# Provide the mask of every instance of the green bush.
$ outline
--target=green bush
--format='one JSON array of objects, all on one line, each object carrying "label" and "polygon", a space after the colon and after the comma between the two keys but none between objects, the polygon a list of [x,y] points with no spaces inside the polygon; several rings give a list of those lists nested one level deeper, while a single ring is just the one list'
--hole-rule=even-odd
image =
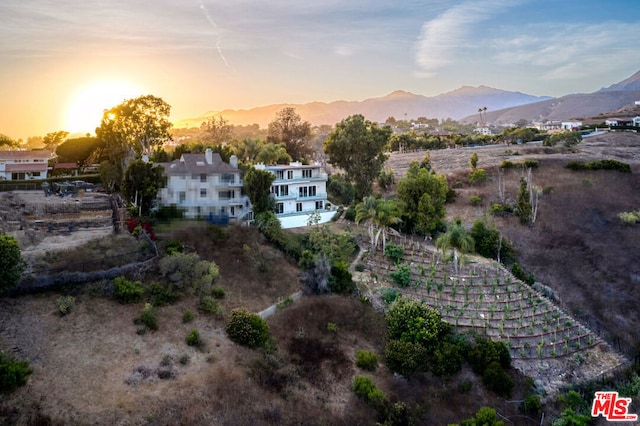
[{"label": "green bush", "polygon": [[516,167],[517,164],[509,160],[505,160],[500,164],[500,168],[504,169],[508,169]]},{"label": "green bush", "polygon": [[510,205],[506,204],[495,203],[490,206],[489,213],[494,216],[505,216],[513,213],[513,209]]},{"label": "green bush", "polygon": [[565,167],[569,169],[574,171],[595,170],[610,170],[619,171],[623,173],[631,173],[631,168],[629,164],[609,159],[604,159],[604,160],[585,162],[572,161],[568,163]]},{"label": "green bush", "polygon": [[482,377],[483,382],[488,389],[493,391],[500,396],[506,397],[510,397],[514,386],[513,380],[502,367],[499,362],[493,362],[488,365],[483,374]]},{"label": "green bush", "polygon": [[537,168],[539,164],[538,160],[532,159],[528,159],[523,161],[523,164],[525,168]]},{"label": "green bush", "polygon": [[431,370],[435,375],[446,378],[450,378],[456,373],[461,370],[462,366],[464,360],[461,347],[453,341],[446,339],[442,339],[437,345],[433,351],[430,362]]},{"label": "green bush", "polygon": [[344,219],[353,222],[355,222],[356,214],[355,204],[351,204],[347,209],[344,214]]},{"label": "green bush", "polygon": [[470,204],[473,206],[477,206],[481,205],[482,201],[482,199],[480,196],[474,195],[470,197]]},{"label": "green bush", "polygon": [[381,390],[377,388],[375,384],[369,376],[358,376],[355,376],[352,384],[352,388],[356,395],[364,400],[369,404],[376,408],[381,407],[384,403],[386,396]]},{"label": "green bush", "polygon": [[428,351],[421,345],[416,343],[397,340],[391,340],[386,344],[385,353],[386,365],[392,371],[408,378],[420,372],[424,372],[428,370]]},{"label": "green bush", "polygon": [[140,315],[134,319],[134,324],[142,325],[148,329],[153,330],[158,330],[158,314],[157,310],[152,304],[146,303]]},{"label": "green bush", "polygon": [[357,265],[356,263],[355,270],[358,272],[363,272],[365,269],[365,265],[362,263],[358,263]]},{"label": "green bush", "polygon": [[404,249],[391,243],[387,243],[385,247],[384,252],[385,257],[389,258],[394,264],[398,264],[403,258],[405,253]]},{"label": "green bush", "polygon": [[352,275],[348,269],[348,264],[342,261],[334,264],[331,268],[331,274],[328,280],[328,287],[331,292],[341,294],[351,294],[355,289],[355,284],[352,279]]},{"label": "green bush", "polygon": [[201,346],[203,342],[197,329],[192,329],[189,333],[185,339],[186,344],[189,346],[195,347],[199,347]]},{"label": "green bush", "polygon": [[387,330],[390,338],[404,341],[418,343],[425,347],[431,347],[445,335],[449,332],[450,328],[449,324],[441,319],[441,315],[438,311],[430,307],[423,302],[411,298],[403,297],[399,297],[391,306],[386,315]]},{"label": "green bush", "polygon": [[1,353],[0,354],[0,393],[8,393],[13,391],[19,387],[26,384],[27,378],[33,371],[28,361],[19,361],[11,359],[7,356]]},{"label": "green bush", "polygon": [[524,399],[522,404],[521,409],[524,413],[536,415],[540,414],[542,411],[542,405],[540,396],[536,394],[528,394]]},{"label": "green bush", "polygon": [[200,300],[198,307],[199,311],[206,314],[215,315],[222,315],[224,311],[223,307],[211,296],[203,296]]},{"label": "green bush", "polygon": [[512,265],[511,271],[515,278],[516,276],[516,278],[532,286],[535,282],[535,278],[533,274],[527,274],[525,270],[516,262]]},{"label": "green bush", "polygon": [[185,310],[183,314],[182,321],[184,323],[188,323],[193,321],[195,317],[194,318],[194,314],[189,310]]},{"label": "green bush", "polygon": [[121,276],[116,278],[113,280],[114,288],[114,295],[117,300],[122,303],[137,303],[141,301],[144,295],[144,289],[140,281],[130,281]]},{"label": "green bush", "polygon": [[622,212],[618,214],[618,218],[620,219],[623,224],[632,226],[639,222],[640,222],[640,210],[639,210],[635,212]]},{"label": "green bush", "polygon": [[63,316],[68,314],[75,306],[75,297],[68,295],[70,296],[61,296],[56,299],[56,306],[59,312]]},{"label": "green bush", "polygon": [[488,180],[488,176],[487,172],[483,169],[476,169],[468,174],[468,178],[469,182],[474,183],[480,183],[484,182]]},{"label": "green bush", "polygon": [[175,304],[179,299],[179,294],[175,292],[171,284],[165,284],[154,281],[150,283],[146,291],[147,299],[155,306],[161,306],[169,304]]},{"label": "green bush", "polygon": [[224,298],[226,293],[225,292],[224,288],[218,285],[217,285],[213,287],[212,292],[212,296],[216,299],[222,299]]},{"label": "green bush", "polygon": [[0,234],[0,293],[1,293],[14,287],[19,283],[25,268],[26,264],[22,257],[20,247],[17,240],[13,237],[5,234]]},{"label": "green bush", "polygon": [[405,264],[397,266],[396,270],[389,273],[389,275],[393,282],[399,287],[404,288],[408,287],[411,283],[411,269],[410,265]]},{"label": "green bush", "polygon": [[475,373],[481,375],[490,364],[496,362],[502,367],[507,368],[511,365],[511,358],[508,347],[505,343],[490,340],[482,338],[478,338],[473,346],[469,350],[467,354],[467,360]]},{"label": "green bush", "polygon": [[362,369],[370,371],[376,371],[378,364],[378,355],[372,351],[362,350],[358,350],[356,353],[356,366]]},{"label": "green bush", "polygon": [[239,344],[252,348],[256,348],[264,346],[270,338],[270,333],[268,325],[265,320],[258,315],[249,311],[244,308],[238,308],[233,310],[227,322],[225,330],[230,339]]},{"label": "green bush", "polygon": [[401,294],[397,289],[393,288],[384,288],[382,292],[382,297],[383,301],[387,304],[390,304],[394,302]]},{"label": "green bush", "polygon": [[176,253],[182,253],[184,249],[184,247],[182,243],[176,240],[168,240],[165,244],[165,251],[168,255]]}]

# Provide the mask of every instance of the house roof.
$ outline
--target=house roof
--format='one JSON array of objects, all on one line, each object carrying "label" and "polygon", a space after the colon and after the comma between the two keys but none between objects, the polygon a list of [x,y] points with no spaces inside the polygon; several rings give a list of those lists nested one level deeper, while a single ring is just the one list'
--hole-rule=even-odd
[{"label": "house roof", "polygon": [[43,159],[47,160],[52,157],[52,153],[50,151],[42,150],[34,150],[32,151],[0,151],[0,159],[6,160],[27,159]]},{"label": "house roof", "polygon": [[160,163],[167,175],[198,174],[234,173],[238,173],[238,169],[223,161],[218,153],[213,153],[211,163],[207,163],[205,154],[183,154],[179,160],[175,160],[169,163]]},{"label": "house roof", "polygon": [[54,165],[54,169],[75,169],[78,167],[76,163],[66,162],[68,163],[55,163]]},{"label": "house roof", "polygon": [[47,163],[19,163],[17,164],[7,164],[5,167],[5,172],[42,172],[47,170]]}]

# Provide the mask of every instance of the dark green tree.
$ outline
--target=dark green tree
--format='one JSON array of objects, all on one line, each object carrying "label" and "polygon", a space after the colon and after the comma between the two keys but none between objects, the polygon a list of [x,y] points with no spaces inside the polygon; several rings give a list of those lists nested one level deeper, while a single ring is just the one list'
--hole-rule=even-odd
[{"label": "dark green tree", "polygon": [[257,169],[253,167],[248,170],[244,176],[244,188],[252,203],[254,215],[257,215],[264,212],[271,211],[275,208],[275,202],[270,192],[272,184],[275,179],[275,175],[269,171]]},{"label": "dark green tree", "polygon": [[294,161],[298,161],[309,158],[313,152],[309,144],[312,135],[310,123],[302,120],[301,116],[296,113],[295,108],[287,107],[278,112],[275,120],[268,124],[268,130],[267,143],[283,144],[287,152]]},{"label": "dark green tree", "polygon": [[6,146],[7,147],[15,147],[19,144],[18,143],[8,136],[3,134],[0,134],[0,147]]},{"label": "dark green tree", "polygon": [[4,234],[0,234],[0,294],[16,286],[19,282],[26,265],[22,257],[19,245],[17,241],[14,237]]},{"label": "dark green tree", "polygon": [[477,167],[478,160],[478,156],[475,152],[471,155],[470,160],[470,166],[472,171],[475,171]]},{"label": "dark green tree", "polygon": [[76,138],[68,139],[57,147],[56,153],[58,157],[58,161],[62,163],[75,163],[79,168],[88,165],[90,158],[93,157],[94,152],[102,146],[97,137],[83,137],[81,138]]},{"label": "dark green tree", "polygon": [[151,208],[159,190],[163,184],[163,170],[161,166],[139,160],[133,160],[126,171],[122,186],[124,198],[132,205],[138,207],[138,216],[148,216]]},{"label": "dark green tree", "polygon": [[533,213],[530,195],[526,179],[521,176],[519,190],[517,196],[515,215],[519,217],[521,223],[528,225],[532,223],[532,213]]},{"label": "dark green tree", "polygon": [[400,204],[401,216],[405,230],[409,232],[415,232],[423,235],[432,234],[441,226],[446,213],[445,204],[449,190],[446,178],[442,175],[436,175],[425,168],[421,168],[418,162],[413,161],[410,166],[407,175],[398,182],[398,200]]},{"label": "dark green tree", "polygon": [[399,297],[392,305],[386,315],[386,319],[388,334],[390,339],[420,344],[426,348],[430,347],[449,331],[450,327],[445,321],[443,321],[439,312],[431,308],[422,302],[411,298]]},{"label": "dark green tree", "polygon": [[474,252],[474,239],[466,230],[462,225],[459,218],[455,223],[448,226],[446,232],[438,237],[435,244],[438,249],[442,250],[444,256],[447,250],[452,249],[455,272],[458,273],[459,256],[457,252],[464,253]]},{"label": "dark green tree", "polygon": [[359,200],[372,193],[372,185],[388,157],[385,153],[392,130],[388,127],[379,128],[378,124],[367,120],[361,115],[353,115],[339,122],[323,144],[324,151],[329,157],[329,162],[345,171],[348,178],[354,183],[355,193],[355,199]]}]

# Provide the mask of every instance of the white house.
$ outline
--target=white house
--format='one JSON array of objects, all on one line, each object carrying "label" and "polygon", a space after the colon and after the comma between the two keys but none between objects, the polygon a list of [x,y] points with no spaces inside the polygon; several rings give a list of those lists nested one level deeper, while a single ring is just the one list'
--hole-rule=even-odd
[{"label": "white house", "polygon": [[580,121],[568,121],[566,122],[562,122],[561,125],[562,129],[570,131],[577,130],[582,126],[582,122]]},{"label": "white house", "polygon": [[632,118],[632,125],[635,127],[640,127],[640,116],[639,116]]},{"label": "white house", "polygon": [[158,198],[158,204],[162,206],[175,206],[184,212],[185,217],[190,218],[202,217],[212,220],[217,223],[225,223],[232,221],[249,220],[251,212],[251,206],[248,196],[242,194],[243,183],[240,177],[240,172],[237,166],[237,157],[231,156],[230,163],[225,163],[217,153],[213,153],[211,149],[207,149],[205,154],[183,154],[179,160],[175,160],[169,163],[161,163],[167,180],[164,188],[159,191]]},{"label": "white house", "polygon": [[51,152],[42,150],[36,150],[32,151],[0,151],[0,180],[26,180],[47,179],[48,161],[52,156]]},{"label": "white house", "polygon": [[304,165],[299,162],[294,162],[287,165],[266,166],[262,164],[255,165],[255,169],[271,171],[276,177],[272,185],[271,191],[276,202],[276,215],[284,229],[296,227],[307,226],[310,219],[314,213],[320,223],[325,223],[331,220],[336,212],[328,203],[326,187],[327,183],[327,175],[318,164],[314,165]]}]

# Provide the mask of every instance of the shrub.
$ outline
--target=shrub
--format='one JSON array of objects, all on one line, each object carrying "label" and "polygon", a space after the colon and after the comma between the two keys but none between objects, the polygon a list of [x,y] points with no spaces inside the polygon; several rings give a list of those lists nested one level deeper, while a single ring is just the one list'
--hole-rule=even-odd
[{"label": "shrub", "polygon": [[17,388],[26,384],[26,379],[33,371],[27,360],[19,361],[11,359],[7,356],[0,352],[0,393],[6,393],[14,391]]},{"label": "shrub", "polygon": [[1,293],[16,286],[19,282],[26,266],[26,264],[22,257],[18,242],[14,237],[4,234],[0,234],[0,293]]},{"label": "shrub", "polygon": [[341,294],[350,294],[355,290],[355,285],[352,279],[352,275],[348,269],[348,264],[342,261],[334,264],[331,268],[331,274],[328,279],[328,287],[331,292]]},{"label": "shrub", "polygon": [[224,310],[222,306],[211,296],[203,296],[200,300],[198,308],[202,313],[213,315],[217,315],[219,316],[223,314]]},{"label": "shrub", "polygon": [[152,304],[146,303],[139,317],[134,318],[134,324],[142,325],[148,329],[153,330],[158,330],[158,314],[157,310]]},{"label": "shrub", "polygon": [[184,248],[183,244],[179,241],[175,240],[168,240],[165,244],[165,251],[168,255],[176,253],[182,253],[184,249]]},{"label": "shrub", "polygon": [[394,173],[392,169],[387,169],[389,170],[381,170],[378,176],[377,181],[381,189],[386,190],[390,188],[395,182],[395,178]]},{"label": "shrub", "polygon": [[514,386],[513,380],[502,367],[499,362],[492,362],[486,369],[483,374],[482,377],[483,382],[488,389],[493,391],[500,396],[510,397]]},{"label": "shrub", "polygon": [[218,285],[216,286],[214,286],[212,290],[212,296],[216,299],[223,299],[225,296],[225,289]]},{"label": "shrub", "polygon": [[525,397],[523,403],[521,407],[522,411],[528,414],[536,414],[534,415],[540,414],[542,410],[542,406],[540,396],[536,394],[530,394]]},{"label": "shrub", "polygon": [[415,343],[396,340],[391,340],[386,344],[385,353],[386,365],[392,371],[406,377],[410,377],[420,372],[424,372],[428,370],[428,352],[422,345]]},{"label": "shrub", "polygon": [[195,347],[199,347],[201,346],[203,342],[197,329],[192,329],[189,333],[185,339],[186,344],[189,346]]},{"label": "shrub", "polygon": [[635,212],[622,212],[618,214],[618,218],[622,221],[623,224],[632,226],[639,222],[640,222],[640,210],[639,210]]},{"label": "shrub", "polygon": [[390,304],[394,302],[401,294],[397,289],[393,288],[385,288],[382,292],[382,298],[383,300],[386,304]]},{"label": "shrub", "polygon": [[532,286],[535,282],[535,278],[533,274],[527,274],[525,270],[516,262],[512,265],[511,271],[515,278],[516,276],[516,278]]},{"label": "shrub", "polygon": [[391,260],[394,264],[398,264],[403,258],[405,253],[403,248],[390,243],[387,243],[384,250],[384,255]]},{"label": "shrub", "polygon": [[231,340],[239,344],[252,348],[262,347],[266,344],[270,336],[269,327],[265,320],[258,315],[249,311],[244,308],[237,308],[232,311],[227,323],[225,330]]},{"label": "shrub", "polygon": [[178,293],[174,291],[172,284],[165,284],[154,281],[150,283],[146,291],[148,300],[155,306],[160,306],[168,304],[172,304],[178,301],[179,297]]},{"label": "shrub", "polygon": [[398,287],[404,288],[408,287],[411,283],[411,269],[410,265],[404,264],[406,265],[399,265],[396,270],[389,273],[389,276]]},{"label": "shrub", "polygon": [[212,284],[219,275],[219,269],[216,263],[203,260],[195,253],[186,254],[177,252],[162,258],[159,262],[160,273],[168,280],[172,283],[174,288],[179,291],[189,291],[201,296],[210,295],[212,291]]},{"label": "shrub", "polygon": [[490,206],[489,214],[496,216],[505,216],[513,213],[513,209],[510,205],[506,204],[495,203]]},{"label": "shrub", "polygon": [[528,159],[523,161],[523,164],[525,168],[537,168],[539,164],[538,160],[532,159]]},{"label": "shrub", "polygon": [[572,161],[568,163],[565,167],[569,169],[574,171],[595,170],[610,170],[619,171],[623,173],[631,173],[631,169],[629,164],[609,159],[604,159],[604,160],[585,162]]},{"label": "shrub", "polygon": [[476,169],[468,174],[468,178],[469,182],[474,183],[480,183],[484,182],[488,180],[488,176],[487,172],[483,169]]},{"label": "shrub", "polygon": [[114,295],[117,300],[122,303],[137,303],[141,301],[144,294],[144,290],[140,281],[130,281],[121,276],[117,277],[113,280],[114,288]]},{"label": "shrub", "polygon": [[351,204],[347,209],[344,214],[344,219],[353,222],[355,222],[356,214],[355,204]]},{"label": "shrub", "polygon": [[447,339],[442,339],[437,345],[432,354],[430,363],[432,372],[437,376],[447,378],[451,377],[456,373],[461,370],[464,359],[462,355],[461,348],[454,342]]},{"label": "shrub", "polygon": [[372,371],[376,371],[378,364],[378,355],[372,351],[362,350],[358,350],[356,353],[356,366],[365,370]]},{"label": "shrub", "polygon": [[352,384],[352,388],[356,395],[361,398],[374,407],[378,408],[382,406],[387,396],[381,390],[377,388],[375,384],[369,376],[358,376],[355,376]]},{"label": "shrub", "polygon": [[474,372],[481,375],[490,364],[496,362],[501,366],[505,368],[509,367],[511,363],[511,357],[507,345],[502,342],[497,342],[482,338],[478,338],[473,346],[469,350],[467,354],[467,359]]},{"label": "shrub", "polygon": [[182,321],[184,323],[188,323],[193,321],[194,319],[194,315],[190,310],[186,310],[183,314]]},{"label": "shrub", "polygon": [[60,314],[64,316],[68,314],[75,306],[75,297],[71,296],[61,296],[56,299],[56,306]]},{"label": "shrub", "polygon": [[507,169],[513,168],[517,165],[511,161],[507,160],[505,160],[500,164],[500,168]]},{"label": "shrub", "polygon": [[474,195],[470,197],[470,204],[473,206],[477,206],[481,205],[482,201],[482,199],[480,196]]},{"label": "shrub", "polygon": [[362,263],[358,263],[357,265],[356,263],[355,270],[358,272],[363,272],[365,269],[365,265]]},{"label": "shrub", "polygon": [[294,303],[294,300],[289,296],[285,298],[277,303],[278,310],[279,309],[283,309],[289,306]]}]

